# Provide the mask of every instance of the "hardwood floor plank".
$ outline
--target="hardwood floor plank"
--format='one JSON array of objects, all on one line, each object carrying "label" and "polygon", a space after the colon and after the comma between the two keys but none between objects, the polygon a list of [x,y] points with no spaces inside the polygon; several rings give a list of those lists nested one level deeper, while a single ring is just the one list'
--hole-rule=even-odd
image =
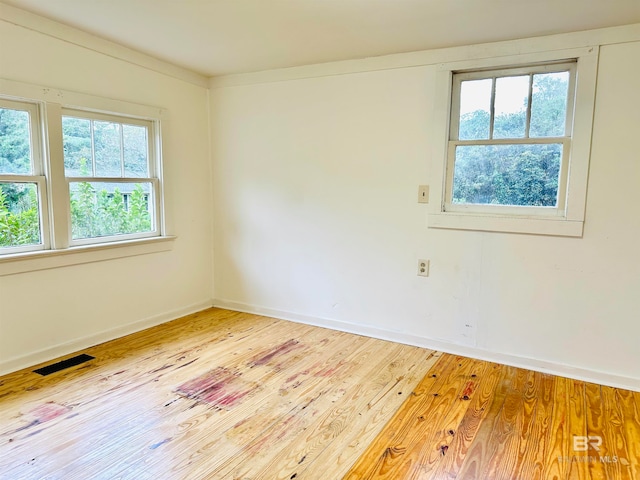
[{"label": "hardwood floor plank", "polygon": [[431,474],[445,458],[453,440],[459,431],[462,420],[467,414],[474,404],[474,400],[482,394],[482,383],[491,369],[491,365],[487,362],[474,360],[472,364],[466,381],[454,399],[447,407],[446,403],[441,414],[434,410],[433,422],[429,432],[424,438],[424,442],[413,442],[409,445],[416,460],[405,477],[411,480],[431,477]]},{"label": "hardwood floor plank", "polygon": [[[601,390],[599,385],[587,382],[585,385],[585,407],[587,426],[586,436],[591,437],[601,438],[604,442],[605,436],[604,415],[601,394]],[[588,463],[588,478],[596,480],[602,479],[613,480],[607,471],[606,464],[598,458],[598,461],[593,461]],[[608,462],[610,456],[604,444],[600,450],[598,457],[604,456]]]},{"label": "hardwood floor plank", "polygon": [[442,479],[440,478],[452,479],[456,478],[461,468],[470,446],[476,437],[478,429],[490,411],[489,407],[492,403],[496,392],[496,388],[500,381],[504,372],[504,366],[487,362],[487,369],[484,374],[479,380],[478,386],[472,400],[450,442],[436,469],[424,478]]},{"label": "hardwood floor plank", "polygon": [[551,382],[545,382],[549,376],[536,372],[529,372],[522,392],[522,426],[517,432],[519,438],[516,444],[518,449],[511,453],[515,456],[512,477],[522,479],[531,479],[542,478],[542,459],[544,447],[548,438],[548,416],[550,412]]},{"label": "hardwood floor plank", "polygon": [[526,371],[509,366],[500,390],[494,399],[498,401],[492,404],[489,414],[485,419],[478,432],[478,439],[473,443],[457,478],[464,479],[498,479],[511,478],[518,456],[520,438],[518,433],[522,427],[522,410],[524,386],[527,376]]},{"label": "hardwood floor plank", "polygon": [[571,447],[573,442],[566,420],[568,415],[566,397],[570,380],[560,377],[554,377],[554,385],[555,383],[553,408],[551,412],[551,417],[550,436],[548,445],[549,447],[545,452],[545,465],[543,478],[551,480],[563,480],[567,478],[568,474],[568,467],[574,453]]},{"label": "hardwood floor plank", "polygon": [[621,408],[623,415],[623,427],[624,437],[627,441],[627,455],[626,459],[629,465],[629,471],[630,477],[636,479],[640,478],[640,405],[636,400],[640,394],[626,390],[616,389],[621,401]]},{"label": "hardwood floor plank", "polygon": [[[607,420],[604,429],[605,434],[602,440],[602,449],[617,460],[605,463],[608,475],[612,478],[628,480],[640,478],[636,474],[640,460],[634,458],[638,443],[638,438],[633,435],[627,438],[627,429],[635,429],[633,425],[627,427],[625,423],[634,421],[633,416],[629,415],[624,401],[633,396],[630,392],[610,387],[601,386],[601,391],[604,410],[604,415]],[[638,417],[634,420],[638,423]]]},{"label": "hardwood floor plank", "polygon": [[[587,433],[587,421],[585,411],[585,393],[584,382],[576,380],[570,380],[568,383],[567,397],[568,427],[572,440],[576,435],[588,438]],[[574,452],[572,449],[572,456],[575,461],[569,462],[568,480],[582,480],[588,478],[588,464],[598,461],[596,458],[597,454],[595,450],[589,449],[584,452]]]},{"label": "hardwood floor plank", "polygon": [[487,447],[492,435],[493,426],[501,411],[506,400],[507,395],[517,371],[515,368],[504,366],[502,370],[502,376],[495,393],[488,408],[487,414],[483,419],[479,426],[473,441],[470,446],[463,460],[455,479],[463,479],[481,478],[482,474],[488,459],[491,454]]},{"label": "hardwood floor plank", "polygon": [[[533,371],[534,383],[533,387],[535,402],[532,426],[526,435],[531,440],[525,444],[526,451],[515,474],[517,478],[537,480],[546,480],[545,468],[547,455],[552,448],[551,439],[555,432],[552,429],[556,388],[554,376]],[[531,406],[533,392],[530,391],[526,402]]]}]

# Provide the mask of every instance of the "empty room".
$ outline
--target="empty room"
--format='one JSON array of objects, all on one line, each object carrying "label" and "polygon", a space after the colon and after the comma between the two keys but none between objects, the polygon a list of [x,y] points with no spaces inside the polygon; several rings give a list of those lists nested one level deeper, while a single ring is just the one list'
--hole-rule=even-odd
[{"label": "empty room", "polygon": [[0,0],[0,480],[186,479],[257,480],[499,480],[640,479],[640,218],[637,195],[640,173],[640,0]]}]

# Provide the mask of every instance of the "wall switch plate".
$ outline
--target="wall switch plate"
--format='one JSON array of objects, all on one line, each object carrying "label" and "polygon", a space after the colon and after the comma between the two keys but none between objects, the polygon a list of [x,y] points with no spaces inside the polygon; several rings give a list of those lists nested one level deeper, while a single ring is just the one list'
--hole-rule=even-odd
[{"label": "wall switch plate", "polygon": [[419,185],[418,203],[429,203],[429,186],[427,185]]},{"label": "wall switch plate", "polygon": [[420,276],[428,277],[429,276],[429,272],[430,260],[421,259],[419,260],[418,261],[418,271],[417,275]]}]

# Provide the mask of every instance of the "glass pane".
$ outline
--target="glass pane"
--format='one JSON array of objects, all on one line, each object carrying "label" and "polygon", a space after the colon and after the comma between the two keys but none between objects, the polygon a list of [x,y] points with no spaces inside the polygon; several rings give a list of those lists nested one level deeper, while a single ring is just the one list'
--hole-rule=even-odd
[{"label": "glass pane", "polygon": [[496,79],[496,85],[494,109],[494,125],[493,138],[521,138],[525,137],[526,129],[526,111],[528,102],[529,90],[529,75],[520,76],[502,77]]},{"label": "glass pane", "polygon": [[459,140],[466,140],[488,139],[490,130],[490,107],[491,99],[492,79],[461,81],[460,101]]},{"label": "glass pane", "polygon": [[65,175],[69,177],[78,176],[92,176],[91,128],[91,124],[90,120],[70,117],[62,117],[63,140]]},{"label": "glass pane", "polygon": [[19,110],[0,108],[0,174],[32,174],[29,113],[30,112]]},{"label": "glass pane", "polygon": [[138,183],[70,182],[72,230],[72,239],[79,239],[153,231],[153,204],[152,185],[148,182]]},{"label": "glass pane", "polygon": [[141,126],[127,125],[122,125],[123,130],[124,148],[124,165],[126,177],[148,177],[148,153],[147,128]]},{"label": "glass pane", "polygon": [[0,247],[12,247],[28,245],[36,245],[41,243],[40,220],[37,185],[32,183],[0,183]]},{"label": "glass pane", "polygon": [[533,75],[533,86],[531,116],[530,137],[559,137],[565,135],[566,113],[568,93],[569,77],[569,72],[558,72],[560,73],[539,74]]},{"label": "glass pane", "polygon": [[121,125],[117,123],[98,121],[93,121],[94,131],[95,157],[95,176],[112,177],[122,177],[122,172]]},{"label": "glass pane", "polygon": [[562,144],[540,144],[538,145],[489,145],[457,146],[456,153],[453,186],[453,204],[475,204],[553,207],[557,205],[559,173],[561,164]]}]

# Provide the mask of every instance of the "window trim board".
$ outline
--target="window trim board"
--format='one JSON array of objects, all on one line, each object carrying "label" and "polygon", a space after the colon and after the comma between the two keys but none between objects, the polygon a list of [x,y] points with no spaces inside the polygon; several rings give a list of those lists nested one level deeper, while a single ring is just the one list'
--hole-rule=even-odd
[{"label": "window trim board", "polygon": [[15,274],[57,268],[129,257],[171,251],[177,238],[176,236],[160,236],[114,242],[75,246],[60,250],[36,250],[20,253],[0,255],[0,277]]},{"label": "window trim board", "polygon": [[[591,136],[594,110],[599,47],[587,47],[517,55],[507,55],[489,59],[470,60],[438,64],[435,74],[435,96],[429,130],[432,140],[430,168],[432,200],[429,205],[428,228],[437,228],[536,234],[581,237],[585,215]],[[493,215],[489,212],[470,213],[446,210],[447,179],[449,162],[448,152],[454,72],[478,69],[498,69],[539,63],[559,61],[577,59],[575,103],[571,145],[571,157],[567,179],[565,212],[562,216],[550,218],[508,214]]]}]

